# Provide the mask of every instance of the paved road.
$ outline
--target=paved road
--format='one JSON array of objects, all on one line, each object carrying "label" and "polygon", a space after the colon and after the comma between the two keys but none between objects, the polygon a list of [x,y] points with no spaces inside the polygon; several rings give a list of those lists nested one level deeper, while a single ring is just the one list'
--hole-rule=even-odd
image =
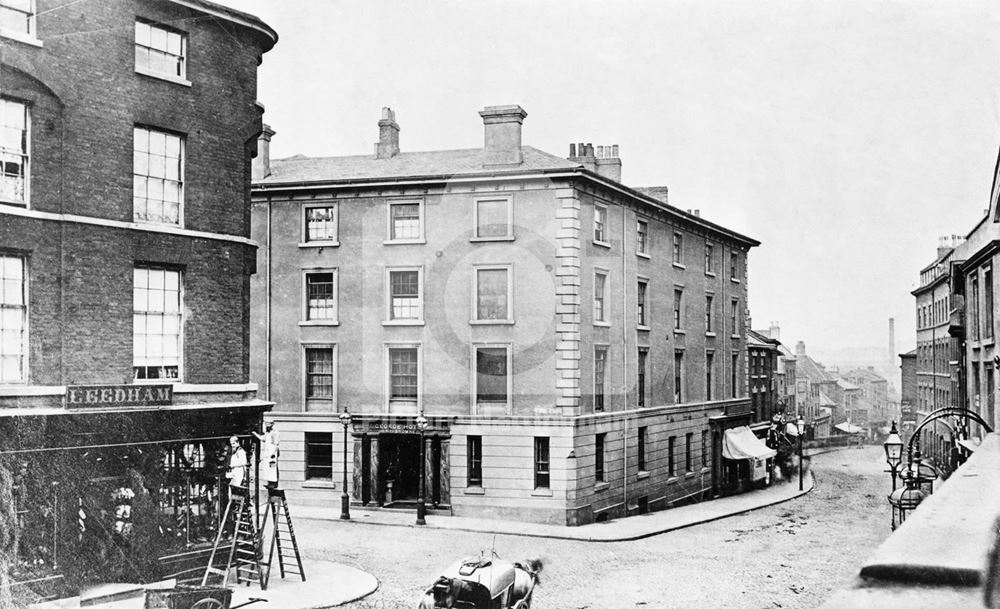
[{"label": "paved road", "polygon": [[856,574],[861,563],[890,532],[886,476],[880,446],[818,454],[811,463],[817,479],[816,490],[801,498],[747,514],[631,542],[595,543],[423,529],[406,529],[302,520],[297,523],[306,556],[342,562],[376,575],[381,588],[368,598],[350,605],[350,609],[414,607],[420,594],[442,568],[460,557],[478,554],[481,548],[495,547],[498,554],[507,560],[540,555],[546,562],[541,585],[536,591],[533,605],[539,609],[689,608],[693,607],[805,609],[818,606],[836,589],[843,586]]}]

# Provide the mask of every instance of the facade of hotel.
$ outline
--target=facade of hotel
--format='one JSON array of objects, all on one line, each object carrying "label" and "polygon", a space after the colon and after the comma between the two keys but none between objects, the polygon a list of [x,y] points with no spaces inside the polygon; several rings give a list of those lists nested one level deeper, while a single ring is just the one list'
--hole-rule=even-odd
[{"label": "facade of hotel", "polygon": [[262,108],[255,104],[257,71],[262,55],[276,43],[276,33],[257,18],[201,0],[118,0],[98,3],[3,2],[0,8],[0,420],[0,463],[11,472],[20,543],[14,577],[83,585],[90,581],[158,577],[172,568],[158,559],[165,554],[188,551],[210,539],[224,494],[227,436],[256,429],[270,404],[258,399],[249,377],[250,276],[256,267],[256,247],[250,239],[250,165],[261,126]]},{"label": "facade of hotel", "polygon": [[[617,146],[573,145],[567,160],[521,144],[524,110],[515,105],[483,109],[484,148],[400,153],[398,125],[391,110],[384,109],[374,155],[271,160],[266,148],[273,132],[264,130],[253,187],[253,237],[261,246],[253,285],[252,376],[276,407],[272,415],[282,433],[281,483],[295,502],[335,506],[346,467],[352,504],[371,508],[412,505],[418,493],[421,437],[424,441],[426,498],[438,512],[574,525],[663,508],[736,489],[741,468],[721,457],[725,429],[751,423],[746,361],[747,253],[759,242],[668,205],[665,188],[633,189],[622,184]],[[423,434],[415,424],[420,413],[430,422]],[[339,414],[352,415],[346,435]]]}]

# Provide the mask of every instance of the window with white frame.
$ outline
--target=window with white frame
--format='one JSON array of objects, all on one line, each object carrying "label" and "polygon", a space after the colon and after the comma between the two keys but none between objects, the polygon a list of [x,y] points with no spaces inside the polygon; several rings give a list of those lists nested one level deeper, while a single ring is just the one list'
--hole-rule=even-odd
[{"label": "window with white frame", "polygon": [[174,381],[179,380],[182,348],[182,299],[181,272],[174,270],[138,266],[134,268],[133,343],[133,375],[135,380],[169,380]]},{"label": "window with white frame", "polygon": [[0,32],[33,37],[35,36],[35,0],[0,0]]},{"label": "window with white frame", "polygon": [[338,210],[335,204],[327,205],[312,205],[304,207],[304,241],[308,243],[317,242],[336,242],[338,238]]},{"label": "window with white frame", "polygon": [[510,197],[481,198],[475,201],[475,238],[480,239],[488,239],[507,238],[513,236],[512,225],[512,206]]},{"label": "window with white frame", "polygon": [[595,204],[594,209],[593,232],[593,240],[602,243],[606,242],[606,231],[607,207]]},{"label": "window with white frame", "polygon": [[607,299],[607,273],[596,271],[594,277],[593,321],[601,323],[607,322],[607,311],[606,307]]},{"label": "window with white frame", "polygon": [[511,270],[509,266],[481,266],[475,268],[475,321],[486,322],[507,322],[512,320],[511,313],[512,306],[511,299]]},{"label": "window with white frame", "polygon": [[11,383],[21,383],[27,380],[26,360],[27,352],[27,287],[25,267],[25,259],[19,256],[9,255],[0,255],[0,384]]},{"label": "window with white frame", "polygon": [[23,103],[0,97],[0,201],[5,203],[26,204],[28,200],[28,181],[30,122],[28,106]]},{"label": "window with white frame", "polygon": [[305,272],[305,321],[335,323],[337,319],[337,270],[321,270]]},{"label": "window with white frame", "polygon": [[636,249],[637,254],[642,255],[648,255],[649,228],[648,222],[644,220],[637,220]]},{"label": "window with white frame", "polygon": [[186,77],[186,34],[147,22],[135,21],[135,69],[139,72],[154,75],[159,75],[182,79]]},{"label": "window with white frame", "polygon": [[423,208],[422,202],[417,200],[409,200],[405,201],[388,201],[388,241],[417,241],[423,238],[422,216]]},{"label": "window with white frame", "polygon": [[133,216],[136,221],[165,224],[180,224],[183,195],[183,138],[177,135],[143,127],[134,127],[134,151],[133,176],[134,180],[133,203]]},{"label": "window with white frame", "polygon": [[648,304],[647,300],[648,284],[648,280],[639,280],[637,283],[637,324],[641,327],[648,327]]},{"label": "window with white frame", "polygon": [[475,382],[476,380],[475,393],[477,406],[486,405],[508,405],[510,393],[509,359],[510,351],[508,346],[502,345],[494,346],[475,346],[476,371]]},{"label": "window with white frame", "polygon": [[419,349],[414,346],[395,346],[388,348],[389,378],[389,390],[388,397],[390,404],[417,404],[419,395]]},{"label": "window with white frame", "polygon": [[305,347],[304,353],[305,365],[304,391],[305,401],[305,410],[310,411],[320,411],[333,412],[335,404],[335,348],[331,345],[315,345]]},{"label": "window with white frame", "polygon": [[387,314],[387,319],[398,322],[417,321],[422,319],[422,305],[421,272],[419,268],[395,268],[387,270],[388,291]]}]

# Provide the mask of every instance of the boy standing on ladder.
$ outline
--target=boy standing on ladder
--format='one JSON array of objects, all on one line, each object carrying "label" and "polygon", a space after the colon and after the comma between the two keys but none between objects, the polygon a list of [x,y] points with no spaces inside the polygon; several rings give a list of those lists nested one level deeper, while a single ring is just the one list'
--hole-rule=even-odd
[{"label": "boy standing on ladder", "polygon": [[274,421],[269,421],[265,423],[265,433],[262,435],[252,431],[254,437],[261,442],[260,454],[262,463],[264,467],[261,473],[261,479],[266,482],[266,487],[270,490],[277,489],[279,480],[278,459],[280,453],[278,432],[274,427]]}]

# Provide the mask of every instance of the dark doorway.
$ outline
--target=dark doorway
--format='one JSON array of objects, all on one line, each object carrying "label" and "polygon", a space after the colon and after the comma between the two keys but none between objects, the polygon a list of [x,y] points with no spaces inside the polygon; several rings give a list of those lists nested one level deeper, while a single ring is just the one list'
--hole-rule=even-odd
[{"label": "dark doorway", "polygon": [[365,435],[361,441],[361,501],[363,505],[367,505],[372,500],[371,475],[371,438]]},{"label": "dark doorway", "polygon": [[382,471],[380,478],[385,486],[386,503],[413,502],[418,500],[420,468],[420,436],[410,434],[385,434],[380,436],[379,447],[380,453],[379,466]]}]

